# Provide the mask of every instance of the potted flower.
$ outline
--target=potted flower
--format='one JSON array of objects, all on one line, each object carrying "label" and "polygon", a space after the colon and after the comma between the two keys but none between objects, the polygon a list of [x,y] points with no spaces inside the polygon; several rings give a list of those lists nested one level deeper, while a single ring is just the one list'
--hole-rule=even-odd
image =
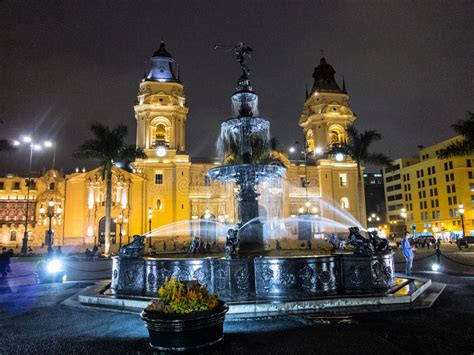
[{"label": "potted flower", "polygon": [[182,351],[200,348],[217,343],[223,338],[223,324],[228,307],[223,301],[219,300],[217,295],[208,293],[207,286],[202,286],[196,281],[180,282],[177,278],[165,279],[165,283],[158,291],[158,299],[153,299],[150,305],[143,310],[140,315],[149,331],[150,346],[156,349],[163,350]]}]

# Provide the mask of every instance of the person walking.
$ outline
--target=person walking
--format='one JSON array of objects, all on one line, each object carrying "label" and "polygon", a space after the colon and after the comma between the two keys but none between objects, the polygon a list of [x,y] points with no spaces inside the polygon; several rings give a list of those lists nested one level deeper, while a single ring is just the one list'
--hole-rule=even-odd
[{"label": "person walking", "polygon": [[406,275],[410,277],[413,261],[413,252],[410,243],[410,234],[407,230],[404,235],[404,237],[402,241],[402,249],[406,262]]}]

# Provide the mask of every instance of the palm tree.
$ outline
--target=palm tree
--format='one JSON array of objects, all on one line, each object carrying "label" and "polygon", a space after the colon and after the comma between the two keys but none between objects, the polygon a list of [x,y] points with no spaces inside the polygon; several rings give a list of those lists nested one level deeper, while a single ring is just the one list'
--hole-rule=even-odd
[{"label": "palm tree", "polygon": [[439,151],[438,158],[443,159],[456,156],[462,156],[470,154],[474,151],[474,113],[468,111],[466,120],[460,120],[456,123],[451,126],[458,134],[462,135],[462,137],[446,147],[446,148]]},{"label": "palm tree", "polygon": [[139,148],[134,145],[129,145],[125,144],[124,140],[127,134],[128,128],[122,124],[118,124],[112,129],[96,121],[90,124],[90,129],[94,137],[87,140],[78,147],[73,156],[78,159],[87,159],[99,161],[103,176],[106,181],[106,212],[105,235],[105,253],[109,255],[110,249],[111,206],[112,184],[112,168],[115,162],[131,162],[138,158],[146,159],[147,157],[142,148]]},{"label": "palm tree", "polygon": [[362,164],[366,164],[390,166],[392,160],[387,156],[382,153],[370,153],[368,150],[371,145],[382,138],[381,134],[374,130],[366,130],[361,133],[351,124],[347,129],[348,140],[343,149],[357,164],[357,177],[359,212],[360,219],[363,215],[362,190],[364,181],[361,168]]}]

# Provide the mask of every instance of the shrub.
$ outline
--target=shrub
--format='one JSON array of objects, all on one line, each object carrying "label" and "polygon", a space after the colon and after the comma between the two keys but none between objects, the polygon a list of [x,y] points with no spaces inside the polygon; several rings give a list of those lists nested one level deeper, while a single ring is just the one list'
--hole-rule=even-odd
[{"label": "shrub", "polygon": [[153,299],[150,304],[146,309],[147,312],[160,312],[172,314],[187,314],[195,312],[206,311],[213,310],[218,304],[218,298],[217,294],[209,294],[207,286],[202,286],[196,281],[185,283],[179,281],[175,276],[170,279],[166,278],[164,285],[159,288],[158,293],[158,299]]}]

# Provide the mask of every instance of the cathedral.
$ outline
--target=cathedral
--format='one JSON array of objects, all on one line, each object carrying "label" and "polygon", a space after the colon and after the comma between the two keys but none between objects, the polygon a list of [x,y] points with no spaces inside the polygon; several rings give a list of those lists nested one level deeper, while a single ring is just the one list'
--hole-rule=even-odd
[{"label": "cathedral", "polygon": [[[187,238],[197,234],[210,241],[223,240],[228,226],[236,222],[237,216],[234,187],[210,180],[207,170],[222,163],[216,159],[194,159],[186,153],[186,124],[188,112],[184,87],[175,71],[174,59],[163,42],[151,58],[151,69],[139,84],[135,107],[136,145],[143,148],[148,158],[132,162],[132,173],[114,166],[112,185],[112,240],[116,245],[126,243],[132,235],[152,232],[158,238]],[[305,136],[304,159],[290,160],[285,153],[277,153],[287,169],[284,181],[261,186],[261,215],[268,216],[267,234],[271,236],[274,226],[270,217],[274,216],[280,235],[283,229],[285,238],[301,239],[301,215],[311,219],[309,236],[316,239],[324,232],[334,232],[335,226],[327,221],[334,221],[347,226],[352,218],[365,225],[365,207],[363,185],[357,184],[357,164],[340,150],[346,141],[346,129],[356,118],[349,105],[349,97],[343,82],[342,90],[336,81],[334,69],[323,56],[313,72],[314,84],[306,96],[298,124],[295,117],[295,136],[300,128]],[[9,247],[21,246],[27,216],[28,244],[34,247],[44,244],[46,232],[50,227],[54,232],[54,245],[89,245],[103,240],[105,228],[105,184],[99,169],[63,175],[55,169],[33,179],[28,195],[25,178],[13,175],[0,178],[0,244]]]}]

